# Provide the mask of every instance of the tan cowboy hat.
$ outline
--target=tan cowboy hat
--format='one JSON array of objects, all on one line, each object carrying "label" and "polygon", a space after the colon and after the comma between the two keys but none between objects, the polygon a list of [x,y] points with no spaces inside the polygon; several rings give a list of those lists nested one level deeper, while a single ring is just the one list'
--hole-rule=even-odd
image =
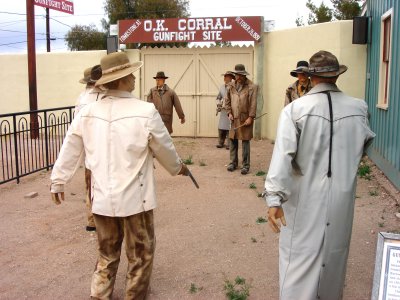
[{"label": "tan cowboy hat", "polygon": [[339,76],[340,75],[347,71],[347,66],[343,65],[339,65],[339,63],[335,55],[327,51],[321,50],[312,56],[309,61],[309,66],[308,70],[304,72],[306,74],[310,76],[314,76],[327,78]]},{"label": "tan cowboy hat", "polygon": [[100,65],[95,65],[95,66],[91,68],[90,78],[89,82],[94,83],[100,78],[101,78],[102,74],[102,70]]},{"label": "tan cowboy hat", "polygon": [[166,77],[163,71],[159,71],[159,73],[158,71],[155,77],[152,78],[157,79],[167,79],[170,77]]},{"label": "tan cowboy hat", "polygon": [[296,67],[296,69],[291,71],[290,74],[291,76],[296,77],[297,77],[297,74],[302,73],[308,69],[309,65],[307,61],[298,61]]},{"label": "tan cowboy hat", "polygon": [[84,77],[79,80],[79,83],[86,84],[89,82],[91,75],[91,73],[92,67],[88,68],[87,67],[84,71]]},{"label": "tan cowboy hat", "polygon": [[115,52],[110,54],[109,54],[101,59],[101,64],[102,74],[101,78],[97,81],[95,85],[98,86],[110,82],[117,80],[131,74],[137,70],[143,65],[143,61],[139,61],[132,63],[130,63],[129,59],[126,53],[122,52]]},{"label": "tan cowboy hat", "polygon": [[232,73],[246,76],[247,75],[251,75],[245,70],[245,66],[242,64],[237,64],[236,66],[235,64],[235,69]]}]

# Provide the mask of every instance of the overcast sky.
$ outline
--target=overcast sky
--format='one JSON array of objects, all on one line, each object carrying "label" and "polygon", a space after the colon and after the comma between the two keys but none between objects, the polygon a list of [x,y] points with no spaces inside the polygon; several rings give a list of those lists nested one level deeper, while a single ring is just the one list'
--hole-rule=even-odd
[{"label": "overcast sky", "polygon": [[[265,20],[275,20],[275,30],[295,27],[295,19],[302,15],[306,21],[308,12],[305,6],[306,0],[203,0],[190,0],[190,12],[192,17],[257,16],[263,16]],[[104,4],[104,0],[74,0],[74,15],[67,14],[50,9],[50,27],[51,37],[57,39],[51,42],[51,51],[67,51],[64,39],[65,35],[72,26],[77,25],[87,25],[92,24],[96,25],[99,30],[101,29],[101,19],[105,17],[103,8]],[[26,53],[26,0],[3,0],[0,9],[0,53]],[[46,47],[45,34],[46,30],[45,21],[45,9],[39,6],[35,6],[36,52],[46,52]],[[315,5],[321,3],[321,0],[314,0]],[[331,1],[325,0],[326,5]]]}]

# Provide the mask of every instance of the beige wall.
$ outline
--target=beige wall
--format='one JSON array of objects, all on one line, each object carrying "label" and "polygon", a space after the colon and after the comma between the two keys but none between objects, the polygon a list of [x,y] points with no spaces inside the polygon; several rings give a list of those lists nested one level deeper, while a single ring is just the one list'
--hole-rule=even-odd
[{"label": "beige wall", "polygon": [[[339,88],[350,95],[360,98],[364,97],[366,66],[366,45],[352,45],[352,21],[340,21],[265,33],[263,45],[255,47],[254,66],[247,67],[255,78],[256,83],[263,76],[263,109],[257,113],[268,112],[266,116],[261,119],[261,137],[275,139],[276,129],[279,113],[283,107],[285,90],[295,79],[288,74],[294,69],[298,60],[308,60],[311,55],[319,50],[328,50],[337,56],[340,63],[348,66],[349,70],[341,76],[338,82]],[[106,53],[105,51],[88,51],[84,52],[50,53],[37,54],[38,107],[40,109],[74,105],[77,98],[84,86],[77,81],[83,76],[83,70],[88,67],[97,64]],[[0,55],[0,64],[2,68],[0,75],[0,86],[2,93],[0,105],[0,114],[29,110],[27,63],[26,55]],[[140,72],[135,73],[137,80],[134,93],[136,97],[143,96],[154,83],[152,76],[157,69],[168,63],[163,61],[165,55],[158,55],[156,60],[149,65],[155,65],[145,77],[141,79],[151,82],[140,82]],[[126,50],[131,61],[136,61],[140,59],[141,54],[139,50]],[[205,47],[203,57],[215,56],[215,49],[209,49]],[[210,100],[207,105],[206,112],[215,111],[215,102]],[[180,53],[183,49],[162,49],[166,53],[173,51]],[[258,62],[264,59],[263,66]],[[173,74],[172,66],[168,72]],[[145,88],[142,94],[140,91],[141,87]],[[218,70],[216,77],[223,71]],[[238,62],[242,60],[238,53]],[[230,61],[231,68],[235,65]],[[218,91],[215,87],[215,96]],[[183,67],[178,64],[176,68]]]},{"label": "beige wall", "polygon": [[295,68],[298,60],[309,60],[312,54],[320,50],[326,50],[331,52],[336,55],[340,64],[348,65],[348,71],[341,76],[337,83],[340,89],[349,95],[360,98],[364,98],[366,66],[366,45],[352,45],[352,21],[341,21],[308,26],[286,30],[275,31],[264,34],[264,86],[263,90],[264,104],[264,112],[268,112],[267,116],[262,119],[262,137],[271,139],[275,139],[277,124],[280,112],[283,107],[285,90],[296,79],[290,76],[289,72]]},{"label": "beige wall", "polygon": [[[75,105],[76,99],[85,86],[77,81],[83,77],[83,70],[89,67],[100,63],[100,59],[106,55],[106,51],[81,51],[79,52],[55,53],[41,53],[36,55],[38,109],[43,109]],[[27,57],[24,53],[15,55],[0,55],[0,64],[2,67],[0,74],[0,87],[2,94],[0,105],[0,114],[24,111],[29,110],[29,97],[28,80]],[[128,50],[127,53],[131,61],[135,61],[139,60],[140,54],[138,50]],[[140,95],[140,79],[139,72],[136,73],[137,79],[135,95]]]}]

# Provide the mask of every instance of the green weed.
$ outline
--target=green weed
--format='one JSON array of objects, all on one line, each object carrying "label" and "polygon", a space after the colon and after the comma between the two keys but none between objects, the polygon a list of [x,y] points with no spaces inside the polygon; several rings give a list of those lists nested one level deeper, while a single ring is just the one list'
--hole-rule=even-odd
[{"label": "green weed", "polygon": [[258,176],[262,176],[266,175],[266,172],[262,171],[258,171],[255,175]]},{"label": "green weed", "polygon": [[250,189],[256,189],[257,188],[255,184],[256,183],[251,183],[249,186]]},{"label": "green weed", "polygon": [[263,217],[258,217],[256,221],[257,225],[258,224],[266,223],[267,221],[268,220]]},{"label": "green weed", "polygon": [[378,196],[378,191],[376,190],[371,190],[373,191],[369,191],[369,195],[372,196]]},{"label": "green weed", "polygon": [[357,172],[360,178],[363,178],[369,180],[371,179],[371,174],[370,176],[371,170],[371,169],[369,165],[364,161],[361,161],[358,168],[358,172]]},{"label": "green weed", "polygon": [[192,155],[189,155],[189,157],[185,159],[182,160],[184,164],[188,165],[192,165],[193,164]]},{"label": "green weed", "polygon": [[246,283],[245,279],[240,277],[241,276],[237,276],[234,281],[233,284],[230,280],[225,280],[224,291],[225,289],[225,294],[229,300],[246,300],[250,293],[249,294],[250,285],[246,284]]},{"label": "green weed", "polygon": [[189,292],[192,294],[198,293],[197,292],[202,290],[202,287],[197,287],[195,283],[191,283],[191,285],[189,289]]}]

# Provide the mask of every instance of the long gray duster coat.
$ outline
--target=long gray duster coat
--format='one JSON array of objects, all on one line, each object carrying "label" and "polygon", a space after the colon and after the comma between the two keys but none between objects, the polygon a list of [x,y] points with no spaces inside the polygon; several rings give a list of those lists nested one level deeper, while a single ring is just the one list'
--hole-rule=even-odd
[{"label": "long gray duster coat", "polygon": [[225,100],[225,105],[227,112],[233,114],[234,119],[231,125],[231,129],[229,133],[229,139],[250,140],[253,138],[253,126],[254,122],[248,126],[244,126],[236,130],[233,129],[243,124],[248,117],[256,118],[257,96],[258,86],[254,84],[247,78],[240,92],[236,90],[234,83],[229,83],[227,89]]},{"label": "long gray duster coat", "polygon": [[[285,107],[281,113],[273,155],[265,185],[267,202],[270,207],[282,205],[288,226],[281,228],[279,251],[280,297],[285,300],[332,299],[341,299],[352,230],[357,171],[359,162],[366,147],[375,135],[368,126],[367,114],[367,106],[364,101],[347,96],[333,84],[320,83],[307,94]],[[332,107],[332,136],[331,129],[329,102],[326,92],[330,92]]]}]

